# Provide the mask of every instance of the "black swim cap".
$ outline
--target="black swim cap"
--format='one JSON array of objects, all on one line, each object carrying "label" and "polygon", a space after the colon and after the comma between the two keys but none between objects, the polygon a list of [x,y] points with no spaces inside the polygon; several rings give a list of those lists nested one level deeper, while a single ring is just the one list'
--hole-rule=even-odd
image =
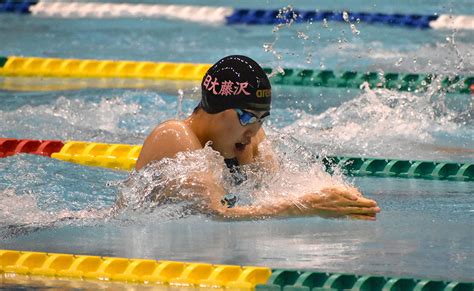
[{"label": "black swim cap", "polygon": [[269,111],[271,102],[271,87],[270,82],[266,74],[260,66],[253,60],[248,57],[239,55],[231,55],[220,60],[209,69],[203,78],[201,86],[202,90],[202,99],[200,105],[206,112],[212,114],[221,112],[225,110],[234,108],[261,111]]}]

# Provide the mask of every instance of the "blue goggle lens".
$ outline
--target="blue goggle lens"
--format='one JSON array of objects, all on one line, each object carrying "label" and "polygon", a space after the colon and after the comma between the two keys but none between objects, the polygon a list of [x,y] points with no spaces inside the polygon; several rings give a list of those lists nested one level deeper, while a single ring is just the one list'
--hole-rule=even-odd
[{"label": "blue goggle lens", "polygon": [[256,122],[263,123],[266,117],[267,117],[271,114],[268,112],[267,112],[260,117],[261,118],[258,117],[254,114],[250,112],[243,110],[239,109],[235,109],[235,112],[236,110],[240,122],[242,126],[243,126],[256,123]]}]

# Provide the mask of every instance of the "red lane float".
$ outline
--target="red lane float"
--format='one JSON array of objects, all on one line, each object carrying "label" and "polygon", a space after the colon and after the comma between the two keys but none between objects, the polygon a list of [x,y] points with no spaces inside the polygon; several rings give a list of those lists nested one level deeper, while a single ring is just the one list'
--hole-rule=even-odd
[{"label": "red lane float", "polygon": [[60,151],[64,145],[63,141],[55,140],[40,140],[22,139],[4,138],[0,138],[0,158],[2,158],[20,153],[24,153],[41,155],[50,157],[52,154]]}]

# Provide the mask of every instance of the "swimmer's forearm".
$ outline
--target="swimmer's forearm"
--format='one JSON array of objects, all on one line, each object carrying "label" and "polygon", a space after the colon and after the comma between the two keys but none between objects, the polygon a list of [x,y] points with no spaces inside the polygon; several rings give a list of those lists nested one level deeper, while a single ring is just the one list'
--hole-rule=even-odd
[{"label": "swimmer's forearm", "polygon": [[243,219],[261,219],[273,217],[306,216],[337,217],[343,217],[347,216],[362,219],[375,220],[376,214],[380,212],[380,209],[375,201],[364,197],[355,188],[341,187],[329,187],[321,190],[321,193],[309,193],[296,199],[280,199],[269,205],[249,206],[245,206],[230,208],[226,208],[222,207],[216,208],[218,214],[224,218]]},{"label": "swimmer's forearm", "polygon": [[295,204],[289,201],[285,200],[281,200],[280,202],[269,205],[255,206],[237,206],[230,208],[221,207],[216,211],[218,215],[223,218],[236,219],[262,219],[274,217],[287,217],[291,216],[302,215],[303,213]]}]

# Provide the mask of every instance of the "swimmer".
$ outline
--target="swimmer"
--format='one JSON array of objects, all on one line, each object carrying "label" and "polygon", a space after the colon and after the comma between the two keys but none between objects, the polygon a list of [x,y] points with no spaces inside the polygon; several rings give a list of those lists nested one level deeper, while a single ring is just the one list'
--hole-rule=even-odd
[{"label": "swimmer", "polygon": [[[233,55],[221,59],[208,70],[201,83],[202,99],[191,115],[184,120],[171,120],[159,124],[146,139],[136,165],[136,170],[140,170],[150,162],[175,157],[177,153],[202,149],[209,141],[211,147],[223,156],[226,166],[234,171],[241,165],[253,163],[258,160],[264,162],[259,164],[264,172],[278,167],[275,157],[271,154],[259,152],[259,146],[266,138],[262,124],[270,115],[272,91],[269,79],[261,67],[253,60],[245,56]],[[349,217],[361,219],[374,220],[380,209],[375,201],[364,197],[356,188],[341,186],[325,188],[317,193],[306,193],[295,200],[279,198],[269,205],[249,206],[235,205],[235,197],[229,198],[223,186],[210,175],[197,175],[185,183],[199,193],[207,206],[206,211],[219,217],[238,219],[251,219],[271,217],[305,216],[340,217]],[[169,190],[161,195],[173,195]]]}]

